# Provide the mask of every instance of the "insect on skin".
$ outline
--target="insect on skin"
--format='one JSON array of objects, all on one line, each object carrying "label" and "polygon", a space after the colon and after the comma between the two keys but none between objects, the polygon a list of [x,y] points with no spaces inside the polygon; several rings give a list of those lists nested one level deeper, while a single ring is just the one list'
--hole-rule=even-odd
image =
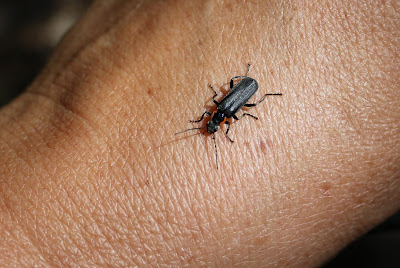
[{"label": "insect on skin", "polygon": [[[248,76],[251,64],[248,64],[247,72],[245,76],[237,76],[230,79],[230,90],[226,96],[219,102],[214,98],[218,95],[210,83],[209,86],[214,93],[213,97],[213,101],[216,105],[217,110],[212,113],[208,111],[204,112],[199,120],[190,120],[191,123],[201,122],[205,116],[211,116],[211,118],[205,127],[200,127],[188,129],[174,134],[177,135],[189,131],[194,130],[207,129],[203,134],[206,132],[212,135],[214,142],[216,157],[216,165],[218,170],[218,156],[215,135],[221,125],[226,124],[228,125],[225,135],[230,142],[234,142],[228,135],[230,128],[230,122],[227,120],[233,117],[236,120],[240,120],[245,116],[249,116],[257,120],[259,118],[246,112],[239,117],[236,116],[237,111],[244,107],[254,107],[261,103],[268,95],[282,95],[282,93],[270,93],[266,94],[256,103],[247,103],[251,97],[255,94],[258,89],[258,84],[256,80]],[[241,79],[235,86],[234,84],[234,80]]]}]

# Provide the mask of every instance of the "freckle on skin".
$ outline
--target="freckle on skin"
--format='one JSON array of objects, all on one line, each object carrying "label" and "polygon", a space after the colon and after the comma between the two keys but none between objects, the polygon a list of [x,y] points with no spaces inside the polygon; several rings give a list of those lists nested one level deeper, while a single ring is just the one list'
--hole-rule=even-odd
[{"label": "freckle on skin", "polygon": [[328,182],[323,182],[320,184],[320,188],[323,190],[323,194],[326,195],[330,195],[329,192],[329,191],[332,187],[332,184]]},{"label": "freckle on skin", "polygon": [[228,5],[227,3],[225,7],[227,11],[232,12],[233,9],[231,4],[229,2]]},{"label": "freckle on skin", "polygon": [[262,140],[260,140],[260,148],[263,153],[265,153],[266,149],[267,149],[266,146],[265,142]]},{"label": "freckle on skin", "polygon": [[264,153],[268,150],[267,149],[272,147],[273,145],[270,139],[266,139],[264,140],[260,140],[260,148],[263,153]]}]

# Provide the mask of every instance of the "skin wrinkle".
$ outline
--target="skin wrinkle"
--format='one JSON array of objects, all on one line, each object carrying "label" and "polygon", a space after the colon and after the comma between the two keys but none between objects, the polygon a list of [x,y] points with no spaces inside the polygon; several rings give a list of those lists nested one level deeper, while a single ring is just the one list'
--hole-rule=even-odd
[{"label": "skin wrinkle", "polygon": [[[102,244],[101,246],[96,246],[96,250],[100,253],[106,253],[111,250],[114,254],[120,257],[115,259],[124,259],[123,255],[119,254],[119,251],[114,248],[113,245],[116,240],[118,236],[118,229],[113,228],[113,221],[114,217],[109,217],[116,214],[116,211],[108,207],[107,203],[103,203],[104,208],[97,215],[105,215],[96,219],[94,216],[91,225],[94,232],[98,233],[96,236],[102,237],[104,239],[98,238]],[[103,223],[109,223],[109,228],[102,226],[107,226]],[[123,226],[123,222],[120,220],[117,222]],[[110,200],[110,195],[108,195],[106,200]],[[111,232],[114,236],[106,235]],[[110,189],[110,193],[112,192]],[[105,254],[106,256],[109,254]]]},{"label": "skin wrinkle", "polygon": [[[79,124],[78,123],[75,119],[79,119],[77,120],[82,121],[85,126],[89,126],[90,130],[91,130],[90,133],[96,132],[96,136],[100,137],[103,133],[97,130],[98,128],[94,125],[89,123],[89,120],[84,117],[81,117],[79,114],[75,113],[71,113],[67,112],[69,117],[73,116],[74,119],[71,119],[71,124],[70,125],[66,125],[64,126],[65,130],[60,127],[57,128],[57,126],[60,121],[64,121],[65,123],[65,116],[60,116],[61,119],[57,120],[51,119],[49,121],[51,125],[52,126],[56,128],[62,133],[63,133],[67,136],[71,135],[69,134],[74,130],[69,126],[75,126]],[[37,96],[43,97],[50,101],[51,101],[55,108],[54,109],[55,111],[59,109],[56,107],[61,107],[65,108],[65,106],[60,105],[50,97],[46,95],[42,95],[41,93],[34,93],[34,95],[40,94]],[[43,140],[48,148],[51,149],[49,146],[50,143]],[[68,146],[74,147],[74,142],[70,142]],[[95,152],[89,147],[88,149],[93,153]],[[48,136],[48,134],[44,136]],[[66,141],[69,139],[65,139]]]},{"label": "skin wrinkle", "polygon": [[[39,254],[40,250],[41,249],[37,248],[33,241],[29,240],[28,236],[27,231],[22,228],[19,226],[18,221],[12,212],[11,208],[8,206],[6,201],[4,202],[5,201],[1,202],[4,203],[1,207],[6,209],[9,215],[5,217],[1,217],[1,221],[4,227],[6,221],[6,217],[10,219],[13,222],[18,223],[13,225],[11,229],[12,231],[7,233],[7,238],[9,239],[3,239],[8,243],[12,243],[11,233],[16,233],[17,231],[19,237],[22,237],[21,233],[28,239],[24,240],[25,245],[29,244],[33,247],[28,251],[30,251],[32,256],[35,256],[35,261],[36,259],[38,263],[37,257],[39,256],[39,258],[42,262],[44,261],[41,255]],[[22,246],[17,248],[25,254],[29,252],[25,250],[24,250]],[[6,247],[1,246],[1,253],[6,252]],[[4,195],[5,192],[3,187],[0,188],[2,194]]]},{"label": "skin wrinkle", "polygon": [[[179,205],[172,208],[168,208],[164,209],[160,206],[161,207],[160,211],[165,211],[169,214],[166,215],[172,214],[173,216],[177,211],[178,215],[180,214],[184,214],[180,217],[176,217],[176,220],[178,220],[176,223],[182,226],[183,226],[187,225],[183,223],[180,223],[181,220],[178,219],[186,219],[191,217],[186,217],[183,215],[187,212],[184,212],[185,209],[182,210],[183,206],[178,203],[180,202],[176,202],[177,200],[178,199],[174,198],[175,202],[171,202],[173,201],[169,199],[170,201],[167,203],[172,204],[177,204]],[[165,193],[169,198],[177,196],[173,194],[174,192],[173,190],[171,195],[170,192],[172,191],[166,191]],[[183,230],[179,231],[181,232],[175,233],[179,230],[177,228],[174,232],[173,230],[174,236],[181,234],[183,234],[186,232]],[[174,187],[170,189],[176,189],[176,187]],[[176,212],[174,213],[173,213],[175,210]],[[169,216],[166,217],[169,218]]]},{"label": "skin wrinkle", "polygon": [[[73,196],[69,196],[69,200],[73,201],[72,202],[73,205],[75,202],[73,198],[71,197]],[[60,202],[61,207],[65,208],[64,209],[64,211],[68,211],[68,209],[66,209]],[[86,191],[82,191],[80,192],[84,194],[85,197],[85,192]],[[76,208],[79,208],[80,206],[75,205]],[[83,236],[82,237],[85,241],[85,236]],[[66,191],[66,192],[68,196],[68,191]],[[78,228],[79,231],[82,228]],[[87,239],[86,243],[89,242]],[[62,261],[58,262],[61,263],[62,263]],[[83,213],[82,215],[84,215]],[[78,210],[79,212],[79,209]]]},{"label": "skin wrinkle", "polygon": [[[41,254],[42,254],[44,259],[46,259],[48,264],[53,266],[54,265],[59,265],[63,263],[63,259],[67,258],[68,257],[62,254],[60,253],[66,250],[66,249],[63,244],[73,244],[74,246],[77,250],[79,252],[83,255],[85,255],[85,250],[84,252],[85,247],[82,248],[78,247],[84,245],[84,243],[80,243],[78,242],[82,240],[86,243],[90,242],[88,241],[90,240],[86,240],[84,235],[81,235],[77,240],[75,237],[75,239],[71,236],[67,237],[63,237],[68,241],[64,241],[59,247],[58,245],[56,252],[60,254],[58,255],[53,255],[48,251],[42,251]],[[62,224],[68,225],[67,224],[61,217],[57,216],[56,219],[60,221],[58,222],[62,223],[64,223],[59,225],[64,232],[68,229],[62,226],[64,225]],[[60,206],[64,211],[68,211],[65,206],[64,206],[60,203],[58,203]],[[41,239],[35,239],[36,243],[36,244],[40,244]],[[51,247],[51,244],[47,244],[48,247]],[[79,228],[76,229],[80,230]]]},{"label": "skin wrinkle", "polygon": [[[36,238],[37,234],[33,233],[31,233],[28,231],[26,231],[26,236],[27,238],[31,243],[39,252],[39,256],[48,263],[50,261],[46,260],[45,255],[43,251],[44,250],[39,250],[41,249],[39,245],[38,240]],[[36,225],[32,228],[35,230],[36,230]],[[37,204],[33,204],[35,208],[36,206],[37,208]],[[37,220],[37,218],[34,218],[34,220]],[[23,225],[22,226],[23,228]]]},{"label": "skin wrinkle", "polygon": [[[12,220],[15,220],[13,221],[18,224],[17,225],[19,228],[21,225],[20,221],[18,219],[19,217],[13,213],[12,212],[9,206],[6,206],[7,209]],[[29,232],[25,229],[21,228],[21,229],[24,233],[27,239],[30,241],[31,245],[39,251],[39,249],[40,249],[38,245],[34,243],[33,239],[29,236]],[[8,189],[12,191],[13,193],[12,197],[13,195],[17,196],[16,193],[11,185],[8,184]],[[19,157],[17,153],[17,159],[23,161],[29,165],[24,159]],[[12,203],[11,200],[13,199],[10,195],[8,199],[9,201],[10,202],[4,201],[7,203]],[[33,202],[31,202],[33,208],[38,206]],[[4,197],[5,196],[7,195],[3,194],[6,192],[3,187],[2,192]]]},{"label": "skin wrinkle", "polygon": [[[50,84],[62,73],[66,66],[73,62],[86,47],[90,47],[94,43],[102,36],[103,36],[114,30],[116,24],[119,24],[120,18],[124,18],[126,16],[121,16],[120,12],[132,12],[133,17],[144,1],[135,1],[134,5],[136,5],[133,11],[129,7],[133,1],[128,1],[123,0],[119,1],[114,1],[110,2],[98,1],[93,2],[89,9],[89,11],[73,28],[63,40],[54,54],[54,55],[43,71],[28,90],[36,88],[39,83]],[[79,35],[79,31],[75,34],[75,29],[80,29],[86,33],[83,35]],[[96,14],[100,21],[95,20],[93,14]],[[110,7],[104,8],[108,3]]]}]

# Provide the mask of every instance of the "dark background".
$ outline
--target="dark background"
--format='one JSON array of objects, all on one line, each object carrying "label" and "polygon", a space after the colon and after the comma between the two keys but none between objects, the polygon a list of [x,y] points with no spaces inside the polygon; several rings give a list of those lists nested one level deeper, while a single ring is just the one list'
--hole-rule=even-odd
[{"label": "dark background", "polygon": [[[25,89],[39,72],[46,62],[52,51],[63,35],[85,10],[91,1],[87,0],[2,0],[0,6],[0,107],[8,103]],[[393,217],[356,241],[351,244],[329,263],[323,268],[350,267],[393,267],[400,268],[400,212]]]}]

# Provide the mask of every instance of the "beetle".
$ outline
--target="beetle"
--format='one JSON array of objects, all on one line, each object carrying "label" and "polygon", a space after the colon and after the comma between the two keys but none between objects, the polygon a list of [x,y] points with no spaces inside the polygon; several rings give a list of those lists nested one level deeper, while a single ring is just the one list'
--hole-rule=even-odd
[{"label": "beetle", "polygon": [[[277,95],[282,96],[282,93],[266,93],[257,103],[248,103],[249,99],[258,91],[258,83],[255,79],[248,76],[251,64],[249,62],[246,74],[245,76],[236,76],[230,79],[230,90],[226,96],[219,102],[214,98],[218,95],[217,93],[211,84],[208,85],[214,93],[212,98],[214,103],[216,106],[216,110],[212,113],[208,111],[204,112],[199,120],[190,120],[191,123],[197,123],[202,121],[206,115],[211,117],[211,118],[205,127],[198,127],[185,130],[174,134],[176,135],[193,130],[206,129],[206,133],[212,134],[216,155],[216,165],[218,170],[218,159],[217,148],[215,138],[215,134],[221,125],[226,124],[228,125],[225,135],[230,142],[234,142],[228,135],[230,128],[230,121],[227,119],[233,118],[239,120],[246,116],[252,117],[253,119],[258,120],[258,117],[245,112],[238,118],[235,114],[243,107],[252,107],[256,106],[266,99],[266,97],[270,95]],[[235,86],[234,84],[234,80],[241,79]]]}]

